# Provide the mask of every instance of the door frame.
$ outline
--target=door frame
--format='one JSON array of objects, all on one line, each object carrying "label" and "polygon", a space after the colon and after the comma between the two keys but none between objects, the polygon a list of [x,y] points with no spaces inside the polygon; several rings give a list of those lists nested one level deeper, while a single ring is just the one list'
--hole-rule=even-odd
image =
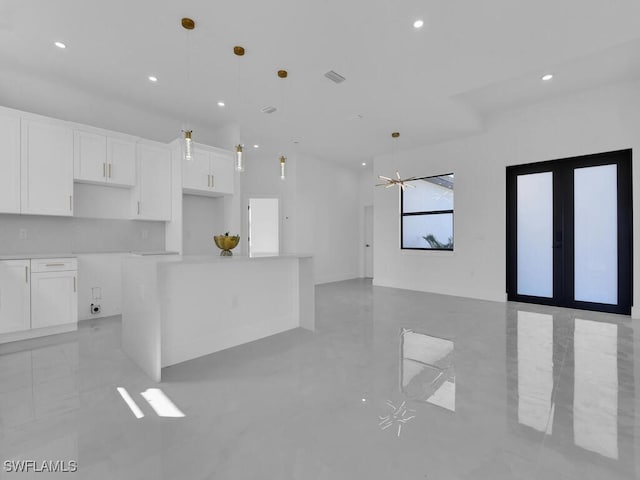
[{"label": "door frame", "polygon": [[[508,300],[629,315],[631,311],[633,284],[633,222],[632,189],[632,149],[621,150],[506,167],[506,284]],[[617,165],[617,175],[618,233],[617,237],[618,257],[618,303],[614,305],[574,300],[574,177],[573,173],[576,168],[600,166],[612,164]],[[553,297],[549,298],[517,294],[517,176],[522,175],[539,173],[553,171]]]}]

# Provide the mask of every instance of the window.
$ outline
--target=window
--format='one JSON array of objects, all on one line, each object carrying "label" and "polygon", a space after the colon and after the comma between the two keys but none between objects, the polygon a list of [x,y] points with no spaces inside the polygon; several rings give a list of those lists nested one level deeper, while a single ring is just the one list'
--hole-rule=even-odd
[{"label": "window", "polygon": [[420,178],[405,183],[415,188],[408,188],[401,192],[401,249],[438,250],[453,250],[454,240],[453,228],[454,182],[454,173],[444,175]]}]

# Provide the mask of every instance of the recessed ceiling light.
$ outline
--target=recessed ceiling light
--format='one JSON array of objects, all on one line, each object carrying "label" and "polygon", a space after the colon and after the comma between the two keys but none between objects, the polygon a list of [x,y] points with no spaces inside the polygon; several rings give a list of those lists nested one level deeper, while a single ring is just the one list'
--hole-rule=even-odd
[{"label": "recessed ceiling light", "polygon": [[366,166],[367,165],[366,162],[362,162],[362,166]]},{"label": "recessed ceiling light", "polygon": [[154,83],[158,81],[157,77],[153,76],[149,76],[148,79],[149,81]]},{"label": "recessed ceiling light", "polygon": [[542,76],[541,79],[544,81],[548,81],[552,79],[553,77],[553,75],[549,73]]},{"label": "recessed ceiling light", "polygon": [[217,102],[217,105],[220,107],[224,107],[225,105],[226,104],[222,101],[218,101],[220,102]]},{"label": "recessed ceiling light", "polygon": [[419,19],[415,21],[414,20],[413,27],[417,29],[421,28],[424,24],[424,21],[420,19]]},{"label": "recessed ceiling light", "polygon": [[258,144],[254,144],[253,147],[254,148],[259,148],[259,145]]},{"label": "recessed ceiling light", "polygon": [[57,41],[53,43],[55,46],[61,49],[65,49],[66,48],[66,44],[62,43],[64,42]]}]

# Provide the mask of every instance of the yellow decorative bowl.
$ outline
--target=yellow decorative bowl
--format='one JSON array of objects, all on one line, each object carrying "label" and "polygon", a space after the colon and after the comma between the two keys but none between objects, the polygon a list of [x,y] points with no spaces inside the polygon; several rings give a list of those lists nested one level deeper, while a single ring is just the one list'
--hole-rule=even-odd
[{"label": "yellow decorative bowl", "polygon": [[237,246],[239,242],[240,238],[237,234],[236,236],[221,235],[214,236],[214,241],[217,247],[221,249],[221,256],[232,256],[231,250]]}]

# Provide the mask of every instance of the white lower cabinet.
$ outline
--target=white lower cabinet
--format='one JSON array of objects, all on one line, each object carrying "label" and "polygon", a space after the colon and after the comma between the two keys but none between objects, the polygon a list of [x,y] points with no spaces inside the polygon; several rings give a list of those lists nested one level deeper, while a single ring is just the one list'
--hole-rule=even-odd
[{"label": "white lower cabinet", "polygon": [[74,323],[77,323],[77,273],[72,271],[32,273],[32,290],[31,329]]},{"label": "white lower cabinet", "polygon": [[0,261],[0,334],[11,333],[30,329],[30,264],[29,260],[10,260],[6,261]]},{"label": "white lower cabinet", "polygon": [[0,343],[30,338],[73,330],[77,329],[78,312],[77,275],[77,260],[73,258],[48,258],[50,259],[12,260],[0,261]]}]

